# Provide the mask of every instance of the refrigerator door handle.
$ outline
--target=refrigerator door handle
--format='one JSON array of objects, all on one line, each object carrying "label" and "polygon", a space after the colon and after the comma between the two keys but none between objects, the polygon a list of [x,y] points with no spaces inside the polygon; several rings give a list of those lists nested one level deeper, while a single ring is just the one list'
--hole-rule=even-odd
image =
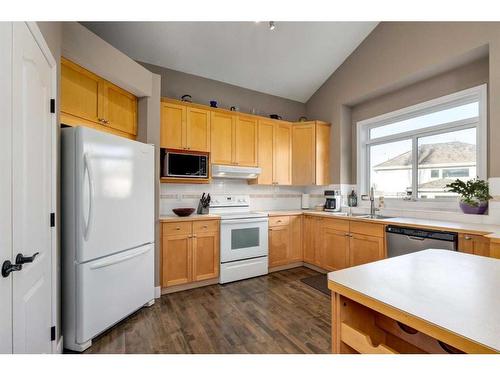
[{"label": "refrigerator door handle", "polygon": [[123,256],[115,259],[109,260],[104,260],[100,262],[96,263],[91,266],[90,265],[90,269],[97,269],[106,267],[120,263],[139,256],[146,253],[147,252],[152,248],[150,247],[149,246],[145,248],[135,252],[131,254],[126,254]]},{"label": "refrigerator door handle", "polygon": [[90,163],[88,159],[88,155],[86,152],[83,156],[84,168],[84,173],[87,172],[88,178],[89,197],[88,218],[87,223],[85,223],[84,232],[84,238],[87,242],[91,231],[93,220],[93,208],[94,192],[93,175]]}]

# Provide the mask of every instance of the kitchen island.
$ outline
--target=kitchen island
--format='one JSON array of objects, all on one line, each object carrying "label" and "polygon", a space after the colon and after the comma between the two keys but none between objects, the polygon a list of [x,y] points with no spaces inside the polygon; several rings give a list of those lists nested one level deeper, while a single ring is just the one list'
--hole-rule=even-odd
[{"label": "kitchen island", "polygon": [[424,251],[387,259],[334,272],[328,273],[328,285],[332,293],[332,353],[500,353],[500,260],[451,251],[430,249]]}]

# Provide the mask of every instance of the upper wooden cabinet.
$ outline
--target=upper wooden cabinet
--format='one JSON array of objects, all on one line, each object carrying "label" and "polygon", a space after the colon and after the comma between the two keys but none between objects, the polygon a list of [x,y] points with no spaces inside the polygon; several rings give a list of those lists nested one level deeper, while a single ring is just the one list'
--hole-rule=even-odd
[{"label": "upper wooden cabinet", "polygon": [[137,98],[132,94],[109,82],[74,63],[62,57],[61,62],[61,122],[70,126],[82,125],[129,138],[135,139],[137,134]]},{"label": "upper wooden cabinet", "polygon": [[185,138],[186,106],[165,102],[161,102],[161,118],[160,141],[160,148],[179,149],[183,149],[186,142]]},{"label": "upper wooden cabinet", "polygon": [[254,117],[239,115],[237,118],[234,136],[235,136],[235,164],[241,166],[249,166],[253,167],[258,165],[258,132],[257,128],[258,120]]},{"label": "upper wooden cabinet", "polygon": [[60,108],[61,112],[93,122],[98,123],[104,118],[102,100],[103,82],[100,77],[61,57],[61,99]]},{"label": "upper wooden cabinet", "polygon": [[161,109],[161,118],[160,147],[172,149],[197,151],[206,152],[210,152],[210,111],[207,110],[174,103],[162,100]]},{"label": "upper wooden cabinet", "polygon": [[284,121],[263,119],[258,121],[258,164],[262,171],[258,178],[250,183],[267,184],[291,185],[292,181],[292,151],[291,147],[292,143],[292,129],[290,123]]},{"label": "upper wooden cabinet", "polygon": [[214,164],[219,164],[245,166],[257,166],[257,138],[258,134],[257,123],[257,119],[251,116],[235,115],[221,111],[213,111],[211,114],[211,162]]},{"label": "upper wooden cabinet", "polygon": [[318,121],[308,121],[310,122],[297,123],[292,126],[292,185],[326,185],[330,184],[329,162],[330,148],[330,124]]},{"label": "upper wooden cabinet", "polygon": [[103,87],[103,108],[104,106],[103,116],[106,125],[116,130],[135,135],[137,134],[137,98],[128,92],[108,82],[104,82]]},{"label": "upper wooden cabinet", "polygon": [[234,140],[234,136],[236,120],[236,116],[231,114],[220,112],[211,112],[211,162],[215,164],[234,164],[235,157],[234,148],[235,150]]}]

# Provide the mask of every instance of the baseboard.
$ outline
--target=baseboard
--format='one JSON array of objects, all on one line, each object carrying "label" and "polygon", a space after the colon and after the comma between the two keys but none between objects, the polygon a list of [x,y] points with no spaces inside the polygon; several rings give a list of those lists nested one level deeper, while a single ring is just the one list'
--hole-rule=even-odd
[{"label": "baseboard", "polygon": [[315,265],[303,262],[303,266],[309,268],[318,272],[326,274],[327,273],[331,271],[328,271]]},{"label": "baseboard", "polygon": [[56,350],[55,354],[62,354],[63,352],[63,336],[61,335],[57,343]]},{"label": "baseboard", "polygon": [[213,278],[215,279],[210,279],[197,282],[195,282],[187,284],[177,285],[161,289],[161,294],[163,295],[187,290],[216,284],[220,283],[219,282],[219,278]]},{"label": "baseboard", "polygon": [[156,286],[155,289],[155,299],[156,299],[160,298],[162,293],[161,290],[161,286]]},{"label": "baseboard", "polygon": [[285,270],[300,267],[304,265],[304,263],[300,261],[298,262],[292,263],[284,265],[278,266],[273,267],[269,268],[269,273]]}]

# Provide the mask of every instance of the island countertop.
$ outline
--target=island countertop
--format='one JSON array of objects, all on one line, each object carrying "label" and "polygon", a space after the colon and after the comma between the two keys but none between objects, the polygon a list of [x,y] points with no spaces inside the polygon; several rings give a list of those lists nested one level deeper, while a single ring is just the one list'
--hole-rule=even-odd
[{"label": "island countertop", "polygon": [[430,249],[406,255],[387,259],[334,272],[328,273],[328,285],[332,291],[353,299],[365,300],[370,304],[379,305],[401,313],[401,316],[409,317],[434,326],[446,333],[461,337],[484,348],[484,352],[500,352],[500,260],[444,250]]}]

